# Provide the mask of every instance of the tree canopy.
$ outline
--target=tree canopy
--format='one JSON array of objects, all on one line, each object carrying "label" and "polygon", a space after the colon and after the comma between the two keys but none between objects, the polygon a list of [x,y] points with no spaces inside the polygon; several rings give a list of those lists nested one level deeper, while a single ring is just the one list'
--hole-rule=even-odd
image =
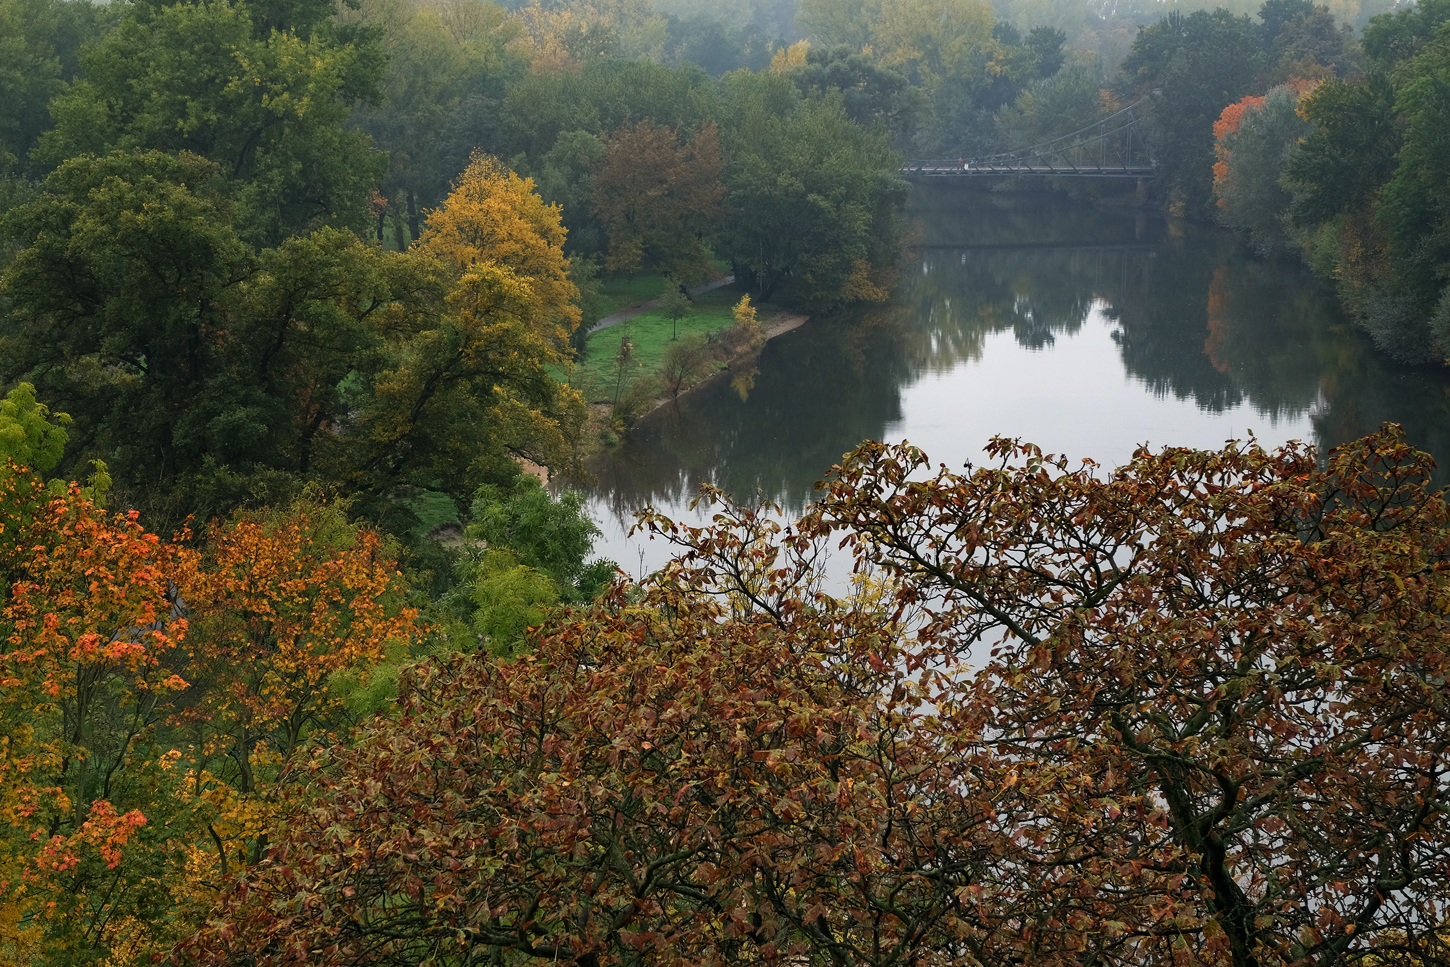
[{"label": "tree canopy", "polygon": [[[542,631],[525,661],[417,669],[401,719],[313,770],[328,805],[298,807],[272,855],[228,892],[220,919],[191,942],[198,962],[401,964],[424,957],[519,956],[527,961],[717,963],[1043,963],[1254,965],[1438,959],[1450,874],[1446,824],[1445,610],[1450,508],[1427,484],[1428,461],[1390,429],[1317,460],[1307,448],[1142,451],[1111,474],[1002,439],[991,445],[994,465],[956,476],[908,446],[866,445],[847,456],[809,516],[785,530],[766,513],[723,506],[710,527],[692,529],[653,515],[648,525],[682,549],[635,604],[624,600]],[[820,590],[813,569],[822,544],[843,541],[856,558],[857,588],[846,598]]]}]

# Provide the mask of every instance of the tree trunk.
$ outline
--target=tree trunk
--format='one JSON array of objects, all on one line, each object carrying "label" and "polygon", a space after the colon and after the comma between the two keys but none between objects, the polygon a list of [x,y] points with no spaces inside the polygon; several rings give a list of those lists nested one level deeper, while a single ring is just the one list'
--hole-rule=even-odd
[{"label": "tree trunk", "polygon": [[409,222],[409,227],[411,234],[411,240],[416,241],[420,235],[420,227],[415,195],[410,189],[407,193],[407,203]]}]

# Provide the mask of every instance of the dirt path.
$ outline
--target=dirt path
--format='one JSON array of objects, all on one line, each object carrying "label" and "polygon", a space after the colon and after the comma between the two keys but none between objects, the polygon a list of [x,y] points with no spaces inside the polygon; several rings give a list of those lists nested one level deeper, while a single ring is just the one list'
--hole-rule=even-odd
[{"label": "dirt path", "polygon": [[[660,300],[656,298],[645,302],[639,303],[621,311],[601,319],[589,330],[590,334],[610,327],[645,313],[657,307]],[[707,283],[688,289],[689,295],[693,297],[733,283],[735,277],[731,275],[718,281]]]}]

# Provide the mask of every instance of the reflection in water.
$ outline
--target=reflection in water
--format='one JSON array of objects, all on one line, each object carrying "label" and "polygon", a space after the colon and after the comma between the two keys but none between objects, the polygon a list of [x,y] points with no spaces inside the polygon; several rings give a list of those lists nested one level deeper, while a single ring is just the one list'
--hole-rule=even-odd
[{"label": "reflection in water", "polygon": [[1344,322],[1328,290],[1294,264],[1248,259],[1225,234],[1166,222],[1146,212],[1106,210],[1050,197],[990,194],[947,184],[913,189],[921,240],[893,303],[819,319],[766,345],[748,393],[724,379],[656,412],[625,444],[596,462],[591,508],[607,532],[600,550],[633,570],[635,551],[622,542],[634,510],[652,502],[678,517],[701,483],[712,483],[743,499],[759,493],[797,514],[811,497],[815,481],[862,439],[912,439],[937,459],[955,463],[975,457],[990,434],[1025,436],[1052,448],[1112,464],[1126,458],[1137,443],[1207,445],[1253,428],[1267,446],[1298,435],[1329,447],[1369,432],[1387,419],[1405,424],[1411,442],[1440,455],[1450,455],[1450,379],[1389,364]]}]

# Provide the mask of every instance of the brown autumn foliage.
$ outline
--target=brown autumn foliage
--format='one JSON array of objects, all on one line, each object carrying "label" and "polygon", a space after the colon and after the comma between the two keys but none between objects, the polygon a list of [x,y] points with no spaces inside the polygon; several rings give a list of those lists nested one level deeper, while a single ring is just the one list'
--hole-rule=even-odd
[{"label": "brown autumn foliage", "polygon": [[[1446,707],[1449,516],[1444,498],[1427,487],[1428,462],[1391,429],[1317,460],[1310,448],[1143,451],[1110,475],[1001,439],[990,447],[996,463],[962,476],[931,468],[917,449],[867,444],[848,456],[807,518],[783,530],[768,514],[724,506],[709,528],[687,528],[653,515],[646,524],[683,551],[633,605],[623,597],[538,634],[531,658],[501,665],[479,660],[416,669],[398,722],[309,767],[317,795],[298,805],[268,860],[239,879],[187,954],[205,965],[474,963],[674,964],[1295,965],[1434,962],[1450,888],[1450,710]],[[838,599],[822,590],[817,564],[831,541],[856,555],[858,592]]]},{"label": "brown autumn foliage", "polygon": [[722,214],[721,203],[725,191],[720,179],[723,168],[715,125],[705,125],[683,144],[677,131],[644,120],[633,126],[623,125],[605,140],[606,156],[593,181],[591,202],[608,234],[607,269],[628,274],[648,269],[691,282],[714,274],[703,238]]},{"label": "brown autumn foliage", "polygon": [[1444,495],[1429,487],[1430,458],[1409,448],[1396,427],[1332,452],[1322,467],[1307,446],[1144,453],[1108,476],[1003,440],[992,447],[1002,463],[963,477],[930,468],[917,450],[869,445],[856,452],[829,488],[814,527],[847,536],[863,561],[887,568],[908,602],[929,610],[914,647],[941,662],[971,654],[981,670],[937,692],[937,712],[952,745],[994,750],[1019,778],[1010,808],[1000,814],[1016,831],[1011,861],[993,865],[988,894],[1013,900],[1014,946],[1031,945],[1034,963],[1346,964],[1373,950],[1419,956],[1428,950],[1449,898],[1450,704],[1447,700],[1450,519]]}]

